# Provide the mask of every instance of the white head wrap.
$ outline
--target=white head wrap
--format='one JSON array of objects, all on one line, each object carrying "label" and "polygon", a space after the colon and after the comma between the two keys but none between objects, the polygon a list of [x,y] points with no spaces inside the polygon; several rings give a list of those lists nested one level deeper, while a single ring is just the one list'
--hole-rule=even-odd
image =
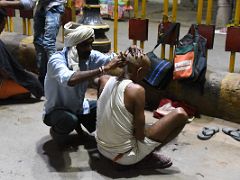
[{"label": "white head wrap", "polygon": [[65,47],[69,47],[68,56],[68,66],[75,71],[79,69],[78,64],[79,61],[77,52],[76,45],[87,40],[88,39],[92,37],[94,38],[94,30],[88,26],[80,25],[78,27],[74,28],[75,25],[76,27],[76,23],[72,22],[68,22],[68,23],[64,25],[64,43]]},{"label": "white head wrap", "polygon": [[93,28],[87,26],[81,25],[75,28],[73,28],[76,23],[72,22],[68,22],[68,23],[64,25],[64,43],[65,47],[70,47],[75,46],[80,43],[92,37],[94,38],[94,32]]}]

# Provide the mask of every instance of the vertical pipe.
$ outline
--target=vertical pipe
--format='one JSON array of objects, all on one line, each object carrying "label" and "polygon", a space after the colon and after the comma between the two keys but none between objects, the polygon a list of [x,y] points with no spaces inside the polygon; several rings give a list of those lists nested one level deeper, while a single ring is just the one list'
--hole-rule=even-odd
[{"label": "vertical pipe", "polygon": [[[142,0],[142,9],[141,18],[144,19],[146,18],[146,0]],[[140,48],[144,49],[144,41],[140,41]]]},{"label": "vertical pipe", "polygon": [[212,24],[211,23],[212,17],[212,13],[213,1],[212,0],[208,0],[207,8],[206,23],[208,25]]},{"label": "vertical pipe", "polygon": [[26,25],[26,20],[27,19],[23,18],[22,19],[23,28],[22,26],[23,32],[23,34],[26,35],[27,34]]},{"label": "vertical pipe", "polygon": [[203,0],[198,0],[198,4],[197,15],[197,24],[201,24],[202,18],[203,2]]},{"label": "vertical pipe", "polygon": [[134,0],[134,18],[138,18],[138,0]]},{"label": "vertical pipe", "polygon": [[146,15],[146,0],[142,0],[142,12],[141,10],[142,14],[141,12],[141,18],[144,19],[145,19]]},{"label": "vertical pipe", "polygon": [[[138,0],[134,0],[134,18],[138,18]],[[137,41],[135,40],[133,40],[133,45],[137,45]]]},{"label": "vertical pipe", "polygon": [[9,17],[10,19],[10,32],[13,32],[14,30],[13,17]]},{"label": "vertical pipe", "polygon": [[5,31],[9,31],[9,26],[8,17],[5,24]]},{"label": "vertical pipe", "polygon": [[118,0],[114,0],[114,52],[117,53],[117,48],[118,50],[117,43],[118,45],[117,39],[118,41],[117,37],[118,31]]},{"label": "vertical pipe", "polygon": [[[176,22],[177,12],[177,8],[178,0],[173,0],[172,16],[172,21],[175,22]],[[174,46],[171,45],[169,51],[169,60],[173,60],[174,52]]]},{"label": "vertical pipe", "polygon": [[177,10],[178,0],[173,0],[173,7],[172,12],[173,10],[172,15],[172,21],[175,22],[176,22],[177,12]]},{"label": "vertical pipe", "polygon": [[239,25],[240,17],[240,0],[236,0],[236,5],[235,14],[234,21],[234,25],[237,26]]},{"label": "vertical pipe", "polygon": [[[168,16],[168,7],[169,3],[168,0],[164,0],[164,11],[163,16]],[[165,57],[165,45],[163,44],[161,48],[161,58],[164,59]]]},{"label": "vertical pipe", "polygon": [[229,72],[233,73],[234,71],[235,57],[236,53],[235,55],[235,52],[231,52],[230,58],[229,71]]},{"label": "vertical pipe", "polygon": [[28,31],[28,36],[32,35],[32,30],[31,23],[31,19],[29,18],[27,19]]},{"label": "vertical pipe", "polygon": [[[236,0],[236,5],[235,14],[234,21],[234,25],[237,26],[239,25],[240,15],[240,0]],[[233,73],[231,72],[234,72],[235,60],[236,54],[235,52],[231,52],[230,56],[229,71],[229,72]]]}]

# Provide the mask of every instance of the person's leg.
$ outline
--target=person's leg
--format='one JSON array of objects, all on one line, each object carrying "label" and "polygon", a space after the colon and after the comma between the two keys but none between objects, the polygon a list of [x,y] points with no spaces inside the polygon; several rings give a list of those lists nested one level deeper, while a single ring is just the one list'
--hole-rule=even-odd
[{"label": "person's leg", "polygon": [[64,144],[66,140],[67,135],[75,129],[79,123],[77,116],[70,112],[66,110],[58,109],[59,110],[54,110],[45,116],[44,123],[49,126],[51,126],[51,128],[50,132],[53,138],[56,142],[60,144]]},{"label": "person's leg", "polygon": [[44,85],[44,77],[45,79],[44,70],[42,69],[43,65],[42,62],[44,62],[44,59],[47,59],[47,55],[45,49],[44,51],[43,40],[43,35],[45,31],[44,29],[45,23],[45,10],[42,8],[37,7],[37,9],[34,16],[34,44],[36,52],[36,62],[39,73],[39,77],[38,78],[42,85]]},{"label": "person's leg", "polygon": [[176,108],[176,109],[172,111],[172,112],[160,119],[155,123],[151,126],[146,129],[146,136],[149,138],[158,142],[161,142],[161,146],[168,143],[178,135],[184,127],[187,122],[188,117],[186,112],[181,108]]},{"label": "person's leg", "polygon": [[[93,132],[96,130],[96,115],[97,101],[95,100],[91,101],[89,101],[90,113],[86,114],[81,114],[83,115],[79,116],[80,123],[88,130],[88,132],[92,133]],[[77,131],[78,133],[78,130]]]},{"label": "person's leg", "polygon": [[[59,29],[61,25],[61,16],[64,11],[64,6],[62,5],[58,5],[60,6],[55,6],[50,9],[47,11],[46,12],[45,24],[44,28],[43,43],[44,48],[46,51],[48,59],[50,58],[53,53],[55,53],[56,49],[56,40]],[[46,61],[45,63],[47,63]]]}]

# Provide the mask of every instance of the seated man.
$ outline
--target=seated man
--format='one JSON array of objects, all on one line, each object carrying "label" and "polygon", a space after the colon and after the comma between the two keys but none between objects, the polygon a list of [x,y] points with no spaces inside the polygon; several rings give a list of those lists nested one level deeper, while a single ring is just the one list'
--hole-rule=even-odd
[{"label": "seated man", "polygon": [[150,126],[145,126],[145,117],[144,113],[145,97],[145,91],[143,87],[138,84],[144,77],[150,67],[150,62],[147,56],[143,54],[137,49],[130,49],[135,51],[127,54],[127,63],[124,77],[118,78],[119,77],[102,76],[99,80],[99,91],[101,92],[98,100],[97,109],[97,115],[96,138],[98,149],[101,154],[116,163],[123,165],[130,165],[135,164],[146,158],[149,166],[152,167],[165,168],[172,165],[171,159],[154,152],[155,149],[161,147],[177,136],[181,131],[187,122],[188,117],[185,111],[181,108],[177,108],[167,115],[160,119],[155,123]]},{"label": "seated man", "polygon": [[[6,99],[11,97],[15,97],[20,95],[32,93],[36,98],[40,98],[44,95],[43,88],[35,76],[31,73],[26,71],[11,54],[7,49],[4,43],[0,40],[0,99]],[[0,34],[3,30],[5,25],[6,19],[6,13],[4,9],[0,9]],[[24,97],[26,96],[21,96]]]}]

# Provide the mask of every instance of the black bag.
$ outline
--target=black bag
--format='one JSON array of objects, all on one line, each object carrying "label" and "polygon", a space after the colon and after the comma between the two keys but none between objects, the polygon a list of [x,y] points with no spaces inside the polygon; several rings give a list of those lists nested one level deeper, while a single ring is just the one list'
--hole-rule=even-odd
[{"label": "black bag", "polygon": [[151,67],[149,71],[145,77],[144,80],[146,82],[150,85],[157,88],[162,89],[164,89],[168,83],[172,78],[173,67],[173,63],[170,61],[158,58],[154,53],[153,51],[146,53],[151,62]]},{"label": "black bag", "polygon": [[163,44],[176,45],[179,39],[180,23],[175,22],[171,22],[167,21],[168,22],[161,22],[158,27],[158,41],[156,42]]},{"label": "black bag", "polygon": [[207,42],[205,38],[198,34],[198,26],[194,24],[194,35],[190,34],[190,32],[181,39],[175,49],[174,66],[173,80],[174,79],[181,80],[181,81],[190,83],[197,82],[203,82],[205,81],[205,77],[207,65],[206,54],[206,44]]}]

